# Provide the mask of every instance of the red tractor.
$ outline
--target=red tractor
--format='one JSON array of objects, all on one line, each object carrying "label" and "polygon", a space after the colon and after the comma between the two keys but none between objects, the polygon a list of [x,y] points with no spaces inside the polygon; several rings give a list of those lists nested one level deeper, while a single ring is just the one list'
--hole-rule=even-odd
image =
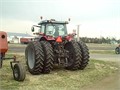
[{"label": "red tractor", "polygon": [[30,42],[26,48],[25,53],[26,61],[29,72],[32,74],[50,73],[50,72],[52,69],[54,64],[61,65],[66,69],[71,70],[83,70],[87,65],[89,61],[89,52],[88,48],[84,42],[80,41],[78,42],[74,40],[74,38],[75,34],[68,34],[67,31],[66,24],[68,24],[68,22],[66,21],[57,21],[52,19],[50,20],[44,20],[39,23],[37,24],[39,25],[33,25],[33,27],[31,29],[33,33],[36,26],[37,27],[39,28],[39,32],[35,34],[39,35],[38,36],[33,42]]},{"label": "red tractor", "polygon": [[13,71],[13,76],[15,80],[20,81],[24,81],[26,75],[25,71],[26,73],[25,67],[18,61],[16,61],[16,56],[14,56],[10,58],[6,58],[5,55],[5,54],[8,50],[8,46],[7,37],[7,33],[2,31],[0,31],[0,68],[2,68],[3,60],[12,59],[14,60],[10,62],[11,68]]}]

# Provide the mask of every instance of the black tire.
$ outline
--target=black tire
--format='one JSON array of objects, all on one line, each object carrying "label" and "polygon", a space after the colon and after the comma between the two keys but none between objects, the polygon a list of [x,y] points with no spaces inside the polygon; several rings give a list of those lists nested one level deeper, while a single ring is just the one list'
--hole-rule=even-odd
[{"label": "black tire", "polygon": [[3,60],[3,55],[1,53],[0,55],[0,68],[2,68],[3,61],[2,58]]},{"label": "black tire", "polygon": [[13,76],[16,81],[24,81],[25,77],[26,77],[26,71],[24,66],[20,63],[16,63],[13,68]]},{"label": "black tire", "polygon": [[82,57],[81,56],[81,52],[79,48],[78,43],[74,42],[76,41],[70,41],[72,42],[68,42],[65,46],[65,48],[68,52],[69,50],[69,53],[68,64],[65,68],[69,70],[75,70],[79,69],[81,63],[81,59]]},{"label": "black tire", "polygon": [[87,46],[84,42],[80,41],[79,40],[78,44],[82,53],[82,61],[80,65],[80,69],[83,70],[87,65],[89,61],[89,51]]},{"label": "black tire", "polygon": [[27,66],[27,58],[28,46],[27,46],[25,50],[25,62]]},{"label": "black tire", "polygon": [[120,54],[120,48],[118,47],[115,48],[115,53],[118,54]]},{"label": "black tire", "polygon": [[42,72],[43,66],[44,57],[43,50],[41,46],[41,43],[39,42],[30,42],[27,47],[25,52],[25,56],[27,61],[25,62],[27,62],[27,66],[30,73],[34,75],[39,74]]},{"label": "black tire", "polygon": [[43,65],[44,63],[42,73],[50,73],[50,72],[53,68],[54,57],[53,53],[53,49],[50,43],[46,41],[40,41],[41,44],[43,48],[44,54],[45,58],[44,56],[44,60]]},{"label": "black tire", "polygon": [[0,68],[2,68],[2,64],[3,62],[1,58],[0,59]]}]

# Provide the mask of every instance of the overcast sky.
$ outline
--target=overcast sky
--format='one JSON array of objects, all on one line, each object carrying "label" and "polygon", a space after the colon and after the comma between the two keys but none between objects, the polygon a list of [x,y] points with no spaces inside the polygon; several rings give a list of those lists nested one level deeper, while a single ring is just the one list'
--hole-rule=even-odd
[{"label": "overcast sky", "polygon": [[31,34],[31,30],[30,30],[32,25],[37,23],[40,22],[40,16],[43,16],[43,19],[49,19],[53,18],[57,20],[68,20],[68,18],[71,18],[71,21],[68,27],[70,33],[73,30],[71,29],[76,29],[76,25],[80,24],[80,36],[85,37],[85,36],[90,37],[102,37],[100,36],[109,37],[114,37],[118,39],[120,39],[120,0],[0,0],[0,31],[18,32],[25,33],[27,33],[26,32]]}]

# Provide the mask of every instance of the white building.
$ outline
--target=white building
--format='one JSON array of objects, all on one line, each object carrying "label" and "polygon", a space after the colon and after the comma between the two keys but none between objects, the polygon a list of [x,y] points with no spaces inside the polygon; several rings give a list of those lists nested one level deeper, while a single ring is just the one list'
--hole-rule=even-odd
[{"label": "white building", "polygon": [[28,34],[21,33],[17,33],[7,32],[7,39],[9,43],[20,43],[20,38],[30,37],[34,37]]}]

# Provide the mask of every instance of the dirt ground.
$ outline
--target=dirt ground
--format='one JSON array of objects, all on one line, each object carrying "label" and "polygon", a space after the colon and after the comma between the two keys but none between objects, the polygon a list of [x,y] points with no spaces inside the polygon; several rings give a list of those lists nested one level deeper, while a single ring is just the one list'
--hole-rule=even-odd
[{"label": "dirt ground", "polygon": [[[87,87],[83,88],[83,90],[120,90],[120,70],[119,68],[119,72],[112,75],[108,77],[107,77],[104,79],[98,82],[97,82],[94,84]],[[118,63],[119,67],[120,65],[120,55],[114,54],[113,55],[109,54],[90,54],[90,58],[93,58],[97,60],[101,60],[114,62]]]},{"label": "dirt ground", "polygon": [[82,90],[120,90],[120,74],[116,73],[112,75],[108,77],[107,77],[104,79],[98,82],[97,82],[94,84],[83,88]]}]

